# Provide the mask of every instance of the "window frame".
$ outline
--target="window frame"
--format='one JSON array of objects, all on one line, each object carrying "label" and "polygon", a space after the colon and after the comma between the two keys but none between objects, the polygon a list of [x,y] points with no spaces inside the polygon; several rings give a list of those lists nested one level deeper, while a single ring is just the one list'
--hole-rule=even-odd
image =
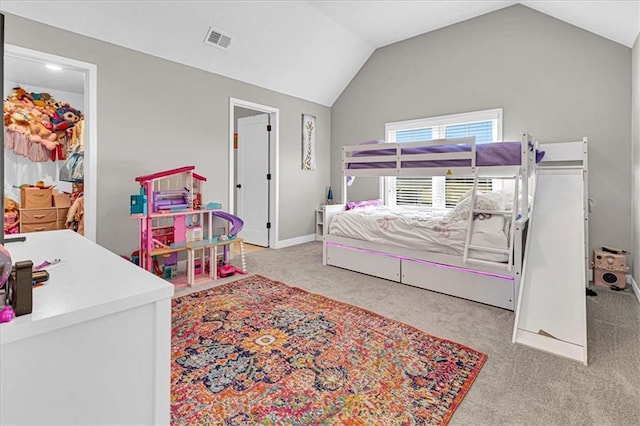
[{"label": "window frame", "polygon": [[[395,143],[396,139],[396,132],[414,129],[428,128],[432,128],[432,139],[437,139],[444,138],[446,133],[446,127],[452,125],[467,124],[475,122],[491,121],[496,120],[496,125],[493,131],[493,138],[492,142],[501,142],[503,137],[503,108],[490,109],[453,114],[409,120],[398,121],[385,123],[385,140],[389,143]],[[384,200],[386,205],[392,206],[396,205],[396,176],[387,176],[379,178],[379,197]],[[442,193],[437,195],[444,201],[446,199],[445,188],[445,176],[432,176],[432,188],[439,187]],[[502,181],[499,178],[491,183],[497,188],[501,186]],[[446,208],[445,204],[439,208]],[[436,194],[432,195],[435,199]]]}]

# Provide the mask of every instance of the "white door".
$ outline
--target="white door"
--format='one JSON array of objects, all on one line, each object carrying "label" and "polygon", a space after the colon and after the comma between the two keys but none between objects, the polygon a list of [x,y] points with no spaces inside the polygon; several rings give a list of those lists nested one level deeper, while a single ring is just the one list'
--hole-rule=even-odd
[{"label": "white door", "polygon": [[265,247],[269,247],[269,230],[267,226],[269,219],[269,181],[267,177],[269,170],[269,134],[267,130],[269,117],[267,113],[238,119],[238,135],[236,192],[237,208],[237,214],[244,222],[244,226],[239,235],[248,243]]}]

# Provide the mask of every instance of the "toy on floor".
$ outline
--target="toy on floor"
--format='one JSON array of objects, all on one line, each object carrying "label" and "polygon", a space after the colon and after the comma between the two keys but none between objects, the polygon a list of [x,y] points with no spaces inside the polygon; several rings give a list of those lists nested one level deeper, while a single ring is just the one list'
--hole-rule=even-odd
[{"label": "toy on floor", "polygon": [[223,278],[234,275],[237,273],[244,275],[248,273],[245,269],[241,269],[229,263],[229,264],[222,263],[217,266],[217,272],[219,278]]}]

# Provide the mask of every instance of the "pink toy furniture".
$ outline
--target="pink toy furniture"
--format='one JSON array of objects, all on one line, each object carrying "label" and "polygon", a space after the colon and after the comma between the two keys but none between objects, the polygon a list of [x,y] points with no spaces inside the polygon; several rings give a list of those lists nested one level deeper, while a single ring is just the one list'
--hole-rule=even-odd
[{"label": "pink toy furniture", "polygon": [[[216,232],[214,225],[214,212],[221,213],[219,209],[202,209],[201,187],[206,178],[194,172],[195,166],[186,166],[135,178],[146,197],[146,209],[141,213],[131,215],[139,220],[140,238],[139,242],[140,266],[148,271],[164,276],[177,286],[192,286],[202,281],[209,281],[217,279],[218,247],[225,247],[237,240],[240,244],[243,269],[245,269],[244,253],[242,240],[238,238],[224,241],[219,238],[220,234],[224,235],[226,231],[224,227]],[[186,252],[186,273],[176,274],[181,252]],[[223,256],[225,261],[229,250],[225,250]],[[158,266],[154,269],[154,257]],[[213,267],[204,268],[207,263]]]},{"label": "pink toy furniture", "polygon": [[168,210],[180,208],[189,208],[189,195],[188,191],[183,189],[184,190],[175,190],[157,191],[153,192],[153,204],[156,212],[160,210]]}]

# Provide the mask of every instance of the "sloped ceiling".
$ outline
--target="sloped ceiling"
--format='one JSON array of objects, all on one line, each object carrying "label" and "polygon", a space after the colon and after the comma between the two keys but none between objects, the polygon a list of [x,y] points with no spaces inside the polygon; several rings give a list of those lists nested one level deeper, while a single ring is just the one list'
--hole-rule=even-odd
[{"label": "sloped ceiling", "polygon": [[[324,105],[330,107],[375,49],[402,40],[519,3],[629,47],[633,47],[640,24],[640,2],[636,0],[614,1],[464,1],[221,1],[31,1],[1,0],[0,10],[13,14],[177,62]],[[210,27],[233,37],[229,50],[204,44],[204,40]]]}]

